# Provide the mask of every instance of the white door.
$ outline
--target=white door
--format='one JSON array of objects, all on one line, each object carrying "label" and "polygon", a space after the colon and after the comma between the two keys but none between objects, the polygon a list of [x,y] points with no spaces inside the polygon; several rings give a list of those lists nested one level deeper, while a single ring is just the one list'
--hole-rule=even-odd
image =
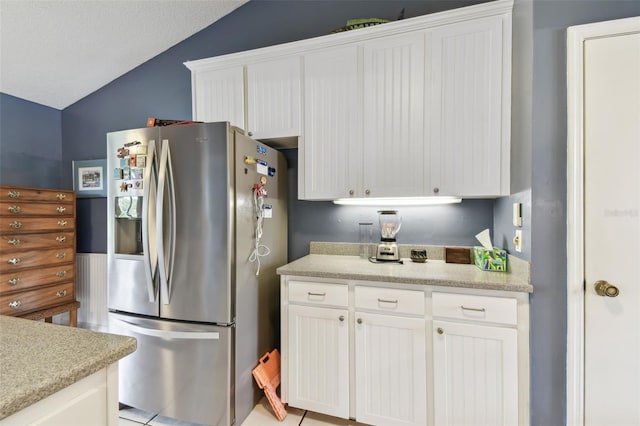
[{"label": "white door", "polygon": [[[584,230],[585,321],[584,424],[590,426],[603,425],[640,425],[640,162],[640,19],[636,33],[585,40],[584,47]],[[594,286],[599,282],[604,285],[605,296],[598,295]]]}]

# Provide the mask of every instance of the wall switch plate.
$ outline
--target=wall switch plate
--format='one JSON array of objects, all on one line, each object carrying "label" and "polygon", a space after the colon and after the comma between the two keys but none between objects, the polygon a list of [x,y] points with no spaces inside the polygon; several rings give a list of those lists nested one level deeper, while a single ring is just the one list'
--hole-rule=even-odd
[{"label": "wall switch plate", "polygon": [[514,236],[513,241],[515,248],[515,249],[517,252],[521,252],[522,250],[522,230],[516,230],[515,233],[515,238]]},{"label": "wall switch plate", "polygon": [[517,227],[521,227],[522,225],[522,220],[521,203],[513,203],[513,225]]}]

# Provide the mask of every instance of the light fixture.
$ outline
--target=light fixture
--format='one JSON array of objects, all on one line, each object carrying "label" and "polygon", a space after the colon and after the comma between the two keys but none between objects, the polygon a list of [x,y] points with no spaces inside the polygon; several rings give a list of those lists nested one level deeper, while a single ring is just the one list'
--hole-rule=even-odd
[{"label": "light fixture", "polygon": [[440,197],[401,197],[395,198],[391,197],[375,198],[345,198],[333,200],[334,204],[342,205],[361,206],[421,206],[460,203],[462,199],[458,197],[450,197],[442,196]]}]

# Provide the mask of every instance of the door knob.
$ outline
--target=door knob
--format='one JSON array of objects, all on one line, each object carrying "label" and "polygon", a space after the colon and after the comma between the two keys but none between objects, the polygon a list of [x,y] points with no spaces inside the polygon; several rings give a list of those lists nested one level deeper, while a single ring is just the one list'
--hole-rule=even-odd
[{"label": "door knob", "polygon": [[600,281],[596,281],[594,285],[596,293],[600,296],[615,297],[619,295],[619,290],[616,286],[609,283],[603,280],[598,280]]}]

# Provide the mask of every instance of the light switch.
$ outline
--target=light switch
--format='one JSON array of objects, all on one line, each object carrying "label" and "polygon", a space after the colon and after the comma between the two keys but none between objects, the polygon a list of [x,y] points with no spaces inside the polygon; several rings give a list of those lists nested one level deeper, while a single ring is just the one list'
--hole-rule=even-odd
[{"label": "light switch", "polygon": [[513,225],[517,227],[521,227],[523,225],[522,224],[521,203],[513,203]]},{"label": "light switch", "polygon": [[515,233],[515,238],[514,236],[513,241],[515,248],[515,249],[517,252],[521,252],[522,250],[522,230],[516,230]]}]

